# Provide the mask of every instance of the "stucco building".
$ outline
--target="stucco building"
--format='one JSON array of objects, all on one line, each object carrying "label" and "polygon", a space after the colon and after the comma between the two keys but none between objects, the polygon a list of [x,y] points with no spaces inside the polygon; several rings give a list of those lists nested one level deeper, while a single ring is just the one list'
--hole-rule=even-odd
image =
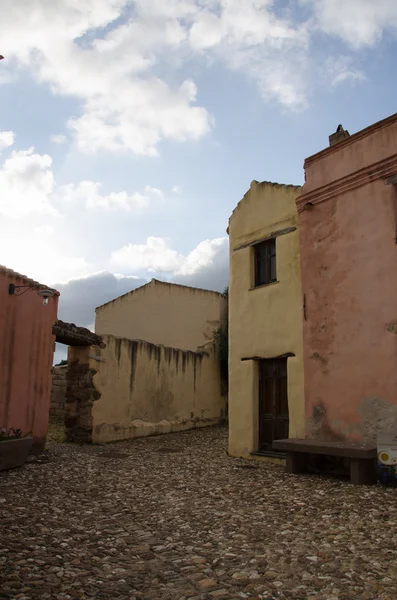
[{"label": "stucco building", "polygon": [[[0,265],[0,424],[0,428],[10,428],[21,429],[23,433],[33,435],[33,450],[40,450],[44,448],[47,434],[51,388],[51,374],[55,337],[53,333],[53,326],[57,316],[58,301],[59,293],[52,289],[54,296],[48,298],[48,304],[43,306],[43,298],[36,293],[45,287],[29,278]],[[10,293],[10,284],[20,288],[21,295]]]},{"label": "stucco building", "polygon": [[70,391],[66,409],[67,436],[69,440],[103,442],[178,431],[222,423],[226,416],[227,399],[222,385],[218,354],[214,342],[214,331],[227,321],[227,299],[220,293],[152,280],[147,284],[96,309],[96,332],[103,341],[103,347],[81,348],[69,348],[68,365],[76,365],[77,370],[84,366],[88,384],[81,398],[74,389]]},{"label": "stucco building", "polygon": [[305,160],[305,183],[298,201],[301,263],[304,300],[304,350],[306,417],[306,436],[324,439],[370,440],[375,438],[377,431],[397,428],[397,145],[397,113],[351,136],[341,126],[330,138],[330,147]]},{"label": "stucco building", "polygon": [[271,456],[273,439],[289,437],[304,437],[304,398],[302,328],[303,314],[296,198],[300,192],[300,187],[253,181],[249,190],[240,202],[229,220],[230,256],[229,313],[229,453],[234,456],[251,457],[252,453]]},{"label": "stucco building", "polygon": [[127,339],[144,340],[153,344],[159,344],[185,350],[195,350],[213,339],[213,332],[225,321],[227,312],[227,305],[225,297],[221,294],[216,292],[152,279],[149,283],[117,298],[97,308],[96,313],[95,332],[100,335],[108,334]]}]

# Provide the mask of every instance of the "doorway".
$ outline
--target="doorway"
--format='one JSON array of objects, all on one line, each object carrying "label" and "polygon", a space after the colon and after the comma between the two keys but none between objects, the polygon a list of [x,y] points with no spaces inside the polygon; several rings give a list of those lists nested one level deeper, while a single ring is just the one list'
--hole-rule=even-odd
[{"label": "doorway", "polygon": [[258,361],[259,389],[259,451],[266,452],[272,451],[272,445],[274,440],[288,438],[289,434],[288,386],[287,377],[287,358],[279,358],[275,359],[263,359]]}]

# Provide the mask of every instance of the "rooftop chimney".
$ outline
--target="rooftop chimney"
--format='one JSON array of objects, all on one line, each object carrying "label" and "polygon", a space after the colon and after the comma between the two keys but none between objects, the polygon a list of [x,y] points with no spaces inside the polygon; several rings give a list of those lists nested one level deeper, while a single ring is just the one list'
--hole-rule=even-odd
[{"label": "rooftop chimney", "polygon": [[350,135],[348,131],[344,129],[342,125],[338,125],[336,132],[330,135],[329,138],[329,146],[333,146],[341,142],[349,137],[350,137]]}]

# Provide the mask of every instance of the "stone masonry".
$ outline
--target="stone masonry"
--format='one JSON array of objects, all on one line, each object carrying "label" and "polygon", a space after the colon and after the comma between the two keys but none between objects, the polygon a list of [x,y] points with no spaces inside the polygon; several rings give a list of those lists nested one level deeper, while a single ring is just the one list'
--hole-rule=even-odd
[{"label": "stone masonry", "polygon": [[67,368],[67,364],[62,366],[57,366],[52,368],[52,386],[50,406],[50,421],[63,423],[65,412],[65,396],[66,388]]},{"label": "stone masonry", "polygon": [[99,399],[101,395],[96,389],[93,383],[93,377],[96,373],[95,369],[90,368],[88,355],[90,350],[87,346],[80,348],[69,348],[68,365],[68,373],[65,397],[65,417],[66,439],[70,442],[92,442],[92,406],[94,401]]}]

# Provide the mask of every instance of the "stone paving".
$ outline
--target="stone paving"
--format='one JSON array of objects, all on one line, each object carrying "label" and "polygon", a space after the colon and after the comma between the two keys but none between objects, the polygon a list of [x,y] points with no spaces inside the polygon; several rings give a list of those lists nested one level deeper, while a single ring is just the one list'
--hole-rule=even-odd
[{"label": "stone paving", "polygon": [[397,491],[376,487],[354,487],[343,481],[313,476],[289,476],[278,466],[229,458],[226,453],[227,431],[221,427],[101,446],[50,445],[47,459],[28,464],[22,469],[0,474],[0,598],[55,600],[77,599],[237,600],[242,598],[284,600],[397,600]]}]

